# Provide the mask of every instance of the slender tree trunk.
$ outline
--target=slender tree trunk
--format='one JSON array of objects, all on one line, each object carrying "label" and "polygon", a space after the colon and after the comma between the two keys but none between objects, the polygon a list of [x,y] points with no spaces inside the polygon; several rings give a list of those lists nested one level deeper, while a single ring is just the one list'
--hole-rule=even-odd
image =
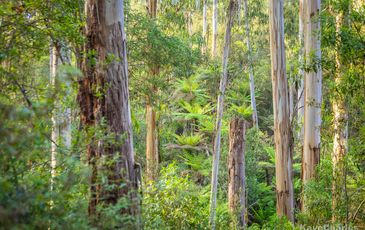
[{"label": "slender tree trunk", "polygon": [[287,82],[286,72],[284,34],[283,3],[283,0],[269,0],[270,32],[271,62],[272,85],[273,89],[274,125],[275,147],[276,186],[277,212],[278,216],[286,216],[290,221],[294,222],[294,200],[293,183],[292,160],[292,147],[293,147],[289,115],[288,80]]},{"label": "slender tree trunk", "polygon": [[[56,175],[57,159],[57,151],[59,146],[66,149],[71,149],[71,109],[69,108],[62,109],[58,101],[55,101],[55,108],[53,112],[52,119],[52,130],[51,137],[52,141],[51,146],[51,190],[53,190],[54,183],[54,179]],[[65,48],[61,44],[58,52],[55,45],[51,44],[50,53],[50,80],[52,85],[57,88],[58,83],[57,75],[58,67],[63,64],[70,65],[70,59],[69,54]],[[68,91],[64,92],[67,96],[70,92],[70,83],[67,79],[63,79]]]},{"label": "slender tree trunk", "polygon": [[203,0],[203,19],[202,38],[203,38],[202,51],[201,49],[202,54],[206,54],[207,50],[207,1],[209,0]]},{"label": "slender tree trunk", "polygon": [[[59,137],[59,130],[57,118],[57,114],[55,112],[52,117],[52,128],[51,137],[52,141],[51,146],[51,190],[53,190],[54,184],[54,178],[56,177],[57,155],[57,149]],[[50,51],[50,80],[52,85],[55,86],[57,69],[58,65],[57,57],[56,52],[57,52],[55,47],[51,44]]]},{"label": "slender tree trunk", "polygon": [[[335,90],[335,97],[332,103],[333,112],[334,114],[334,131],[333,150],[332,157],[333,169],[332,198],[332,221],[335,222],[339,219],[338,212],[339,207],[341,202],[344,198],[342,192],[343,185],[347,182],[344,179],[344,157],[347,151],[347,117],[346,108],[343,96]],[[341,60],[339,52],[339,48],[337,46],[336,51],[336,67],[335,82],[336,86],[340,86],[342,84],[341,67]],[[343,17],[339,12],[336,17],[336,31],[337,39],[340,44],[341,40],[340,33],[341,31],[341,27],[343,23]]]},{"label": "slender tree trunk", "polygon": [[305,0],[299,0],[299,29],[298,38],[300,47],[299,52],[299,62],[300,66],[299,71],[299,78],[297,94],[297,123],[299,130],[298,134],[298,138],[300,146],[300,149],[303,149],[304,125],[303,127],[304,119],[304,69],[303,65],[304,60],[303,56],[304,50],[304,45],[303,41],[304,39],[304,35],[303,8],[303,1]]},{"label": "slender tree trunk", "polygon": [[[98,218],[97,205],[115,205],[122,196],[130,200],[130,206],[121,208],[121,213],[138,217],[139,213],[137,194],[137,182],[134,159],[128,84],[128,68],[126,50],[126,35],[124,29],[124,13],[123,0],[87,0],[85,4],[86,18],[86,42],[85,47],[86,53],[83,65],[84,78],[80,82],[78,99],[80,106],[81,121],[85,128],[102,128],[108,138],[94,139],[88,146],[87,151],[89,164],[91,168],[91,178],[90,189],[91,195],[89,203],[89,213],[92,224],[98,226]],[[109,135],[114,135],[111,141]],[[111,55],[116,59],[110,60]]]},{"label": "slender tree trunk", "polygon": [[[290,84],[289,82],[289,112],[290,116],[289,114],[290,123],[291,125],[291,122],[295,119],[294,108],[294,98],[296,93],[295,90],[295,84]],[[290,75],[289,73],[289,77],[290,79]],[[293,129],[293,127],[291,128]],[[293,134],[293,130],[292,131]]]},{"label": "slender tree trunk", "polygon": [[213,0],[213,8],[212,25],[212,56],[214,59],[217,55],[217,49],[218,31],[218,0]]},{"label": "slender tree trunk", "polygon": [[215,223],[216,201],[217,196],[218,176],[219,161],[220,155],[221,133],[222,119],[223,115],[224,101],[224,96],[226,88],[228,71],[228,59],[230,50],[231,38],[231,30],[233,26],[235,7],[236,9],[236,4],[235,0],[230,0],[228,12],[226,32],[225,35],[225,39],[223,57],[223,73],[220,81],[219,94],[217,100],[217,110],[216,127],[216,132],[214,141],[213,156],[213,163],[211,187],[210,212],[210,220],[211,228],[215,230]]},{"label": "slender tree trunk", "polygon": [[252,114],[253,123],[256,128],[258,128],[258,120],[256,104],[255,95],[255,90],[254,79],[252,62],[252,58],[251,53],[252,51],[250,43],[250,31],[248,15],[248,7],[247,0],[244,0],[244,11],[245,23],[246,43],[248,52],[249,72],[250,89],[251,105],[253,113]]},{"label": "slender tree trunk", "polygon": [[242,229],[246,227],[247,208],[246,207],[246,187],[245,164],[245,153],[246,131],[246,123],[243,119],[235,118],[230,121],[229,142],[228,171],[229,172],[228,199],[229,209],[233,215],[237,218],[238,225],[238,229]]},{"label": "slender tree trunk", "polygon": [[[305,103],[304,114],[304,141],[302,163],[302,179],[304,187],[308,181],[315,177],[315,171],[320,159],[320,139],[321,117],[322,89],[322,74],[320,65],[318,64],[321,58],[320,40],[319,39],[320,23],[318,18],[320,7],[320,0],[310,0],[306,1],[303,1],[304,35],[304,54],[306,61],[306,66],[314,66],[316,67],[305,71],[305,88],[304,99]],[[302,210],[305,211],[306,201],[305,191],[302,202]]]},{"label": "slender tree trunk", "polygon": [[[156,110],[151,96],[147,96],[146,109],[146,123],[147,127],[146,142],[146,167],[147,179],[151,181],[156,180],[158,176],[159,155],[158,150],[158,135],[156,123]],[[151,19],[156,18],[157,14],[157,0],[148,0],[147,3],[148,13]],[[153,78],[159,74],[159,66],[150,66],[150,73]],[[154,85],[151,89],[152,94],[157,94],[157,89]]]},{"label": "slender tree trunk", "polygon": [[147,126],[146,145],[146,160],[147,166],[146,164],[147,178],[148,180],[153,181],[157,179],[158,171],[158,161],[159,163],[158,154],[158,135],[156,127],[156,113],[150,99],[147,99],[146,110],[146,122]]}]

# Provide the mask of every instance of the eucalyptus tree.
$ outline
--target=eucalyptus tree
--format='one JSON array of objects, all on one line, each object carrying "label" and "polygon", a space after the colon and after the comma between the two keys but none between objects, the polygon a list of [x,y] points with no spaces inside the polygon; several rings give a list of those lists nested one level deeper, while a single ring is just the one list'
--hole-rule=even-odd
[{"label": "eucalyptus tree", "polygon": [[298,33],[299,49],[299,66],[300,64],[299,71],[299,85],[297,93],[297,122],[299,130],[298,135],[299,142],[301,150],[303,147],[304,125],[303,127],[304,111],[304,66],[303,68],[304,60],[303,54],[304,50],[304,45],[303,41],[304,37],[303,5],[303,1],[305,0],[299,0],[299,29]]},{"label": "eucalyptus tree", "polygon": [[[124,28],[124,11],[123,0],[110,1],[106,0],[89,0],[85,2],[86,22],[85,35],[86,39],[85,50],[86,54],[83,65],[84,78],[79,81],[79,89],[78,100],[80,107],[80,119],[85,128],[91,131],[100,128],[102,133],[100,138],[94,136],[87,149],[88,162],[91,168],[89,214],[93,225],[98,226],[100,215],[98,208],[102,206],[106,207],[116,205],[122,197],[130,201],[129,205],[120,207],[118,213],[138,217],[139,211],[137,196],[137,184],[134,159],[128,84],[128,70],[126,44],[126,34]],[[122,227],[120,222],[117,227]]]},{"label": "eucalyptus tree", "polygon": [[211,53],[213,58],[215,58],[217,55],[218,37],[218,0],[213,0],[213,6],[212,23],[212,48]]},{"label": "eucalyptus tree", "polygon": [[213,150],[213,156],[211,188],[210,209],[210,224],[212,229],[215,229],[215,218],[217,197],[218,177],[219,161],[220,157],[221,135],[221,131],[223,114],[224,104],[224,96],[226,88],[227,81],[228,75],[228,60],[230,51],[231,39],[231,32],[234,22],[234,17],[237,5],[237,2],[234,0],[230,0],[227,15],[227,25],[226,27],[225,38],[222,62],[223,62],[223,72],[221,77],[217,101],[217,113],[215,130],[215,134]]},{"label": "eucalyptus tree", "polygon": [[207,21],[207,14],[208,0],[203,0],[203,11],[202,28],[202,36],[203,40],[202,49],[202,54],[205,54],[207,49],[207,30],[208,26]]},{"label": "eucalyptus tree", "polygon": [[[333,123],[334,127],[333,150],[332,154],[333,172],[333,178],[334,178],[332,186],[332,219],[334,223],[337,218],[336,212],[337,212],[339,200],[341,199],[341,192],[343,185],[344,170],[343,163],[347,150],[347,114],[344,96],[335,91],[335,97],[332,102],[333,116],[334,120]],[[343,82],[343,77],[341,73],[341,69],[343,68],[339,48],[339,44],[341,44],[341,27],[343,26],[344,16],[342,12],[338,12],[336,16],[336,39],[339,43],[336,48],[335,61],[336,66],[335,81],[335,85],[340,86]]]},{"label": "eucalyptus tree", "polygon": [[238,229],[245,228],[247,223],[246,190],[245,158],[246,126],[246,120],[236,117],[231,120],[229,127],[229,144],[228,167],[229,178],[228,191],[228,206],[232,214],[236,219]]},{"label": "eucalyptus tree", "polygon": [[[53,180],[56,175],[57,159],[57,153],[58,147],[63,147],[67,149],[71,149],[71,108],[62,108],[60,105],[60,101],[56,101],[55,109],[52,116],[51,151],[51,175],[52,179],[51,184],[51,189],[53,189]],[[62,64],[66,65],[70,65],[70,53],[64,45],[59,42],[57,43],[58,49],[57,48],[55,42],[51,42],[50,51],[50,81],[53,87],[57,86],[61,83],[65,83],[66,87],[66,94],[69,95],[71,91],[70,89],[71,85],[70,79],[63,79],[57,78],[59,68]]]},{"label": "eucalyptus tree", "polygon": [[294,200],[292,163],[293,155],[293,147],[290,120],[288,84],[286,73],[286,61],[285,56],[284,33],[283,0],[269,0],[270,34],[271,66],[273,96],[274,118],[275,159],[276,189],[276,204],[277,214],[280,216],[286,216],[290,221],[294,222]]},{"label": "eucalyptus tree", "polygon": [[349,58],[349,61],[346,60],[348,53],[347,45],[353,43],[353,38],[351,35],[351,12],[353,9],[356,13],[356,1],[343,1],[345,2],[333,3],[330,6],[329,14],[335,21],[335,30],[334,55],[335,59],[334,84],[335,89],[333,93],[332,105],[333,117],[333,144],[332,157],[333,171],[332,194],[332,222],[341,221],[341,205],[346,197],[346,157],[348,150],[348,126],[349,122],[348,117],[348,107],[350,107],[346,102],[349,93],[342,89],[347,84],[346,79],[348,73],[346,69],[351,70],[353,66],[352,62],[354,62],[353,58]]},{"label": "eucalyptus tree", "polygon": [[[309,0],[303,2],[304,41],[305,72],[304,75],[305,80],[304,95],[304,137],[302,161],[302,180],[305,187],[309,180],[314,179],[316,166],[318,165],[320,158],[320,143],[321,115],[322,93],[322,73],[320,64],[321,56],[321,46],[319,34],[320,29],[320,21],[318,17],[319,16],[321,1],[319,0]],[[305,191],[302,202],[302,210],[305,210],[306,204]]]},{"label": "eucalyptus tree", "polygon": [[248,7],[247,0],[244,0],[244,9],[245,25],[246,43],[248,55],[249,76],[250,84],[250,92],[252,112],[252,117],[253,123],[256,128],[258,128],[258,118],[256,105],[255,92],[255,88],[253,70],[252,62],[251,58],[252,52],[250,41],[250,29],[248,15]]},{"label": "eucalyptus tree", "polygon": [[[158,133],[156,121],[156,110],[151,96],[147,95],[146,104],[146,123],[147,127],[146,142],[146,171],[148,180],[153,180],[157,179],[158,173],[159,158],[158,147]],[[149,17],[153,20],[157,17],[157,0],[147,0],[147,9]],[[149,74],[153,76],[153,77],[159,75],[160,71],[160,66],[155,64],[149,66]],[[157,86],[152,86],[150,90],[152,94],[157,94]]]}]

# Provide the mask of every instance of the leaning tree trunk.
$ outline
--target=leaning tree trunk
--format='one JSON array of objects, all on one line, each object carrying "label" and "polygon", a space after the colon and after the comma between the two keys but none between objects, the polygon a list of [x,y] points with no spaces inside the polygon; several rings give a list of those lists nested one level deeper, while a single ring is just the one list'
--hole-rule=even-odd
[{"label": "leaning tree trunk", "polygon": [[210,210],[210,220],[211,228],[215,230],[215,223],[216,201],[217,196],[218,176],[218,170],[220,154],[221,134],[222,119],[223,115],[224,99],[224,94],[226,89],[228,70],[228,59],[230,50],[231,38],[231,30],[233,26],[235,7],[236,9],[236,4],[235,0],[230,0],[228,11],[227,25],[226,29],[225,38],[224,50],[223,55],[223,73],[220,82],[219,93],[217,101],[217,107],[216,130],[214,142],[213,155],[213,163],[211,187]]},{"label": "leaning tree trunk", "polygon": [[[71,148],[71,108],[66,108],[64,109],[59,106],[59,101],[55,101],[55,108],[52,117],[52,130],[51,137],[52,141],[51,146],[51,190],[53,190],[54,184],[54,179],[56,175],[57,159],[57,155],[58,147],[69,149]],[[58,51],[53,41],[50,49],[50,80],[52,84],[56,89],[61,80],[64,82],[67,88],[65,93],[67,96],[70,92],[71,85],[68,79],[57,79],[57,75],[58,67],[62,64],[70,64],[70,56],[67,50],[62,44],[58,44]]]},{"label": "leaning tree trunk", "polygon": [[[310,70],[307,67],[304,74],[305,78],[305,88],[304,99],[305,103],[304,114],[304,140],[302,162],[302,176],[303,186],[305,187],[309,180],[313,179],[315,175],[315,171],[320,159],[320,139],[321,117],[322,85],[322,74],[320,64],[318,64],[321,58],[320,40],[319,39],[320,24],[319,20],[320,0],[309,0],[307,1],[303,1],[304,35],[304,56],[306,60],[306,66],[311,66]],[[306,201],[305,189],[302,201],[302,210],[305,211]]]},{"label": "leaning tree trunk", "polygon": [[218,0],[213,0],[213,7],[212,24],[212,33],[213,31],[212,38],[212,56],[214,59],[217,55],[217,49],[218,31]]},{"label": "leaning tree trunk", "polygon": [[228,171],[229,175],[228,194],[228,199],[229,209],[234,217],[235,215],[238,225],[238,229],[245,229],[247,221],[246,220],[247,215],[246,200],[246,193],[245,158],[245,152],[246,130],[246,123],[243,119],[235,118],[230,121],[229,142]]},{"label": "leaning tree trunk", "polygon": [[[332,155],[333,171],[332,194],[332,221],[335,223],[339,218],[338,212],[341,202],[344,198],[342,193],[343,187],[345,183],[344,176],[345,171],[344,168],[344,158],[346,154],[347,150],[347,115],[345,103],[343,96],[337,91],[334,92],[335,96],[333,100],[332,105],[334,116],[334,122],[333,120],[334,128],[333,150]],[[336,64],[335,83],[337,87],[343,84],[343,79],[341,75],[341,60],[339,51],[340,47],[336,47],[336,54],[335,56]],[[336,30],[337,40],[340,45],[341,39],[340,35],[341,31],[341,27],[343,23],[343,17],[339,12],[336,18]]]},{"label": "leaning tree trunk", "polygon": [[253,72],[252,59],[251,53],[252,51],[250,43],[250,31],[248,15],[248,7],[247,0],[244,0],[244,10],[245,24],[246,42],[248,53],[249,74],[250,88],[251,105],[253,113],[252,114],[253,123],[256,128],[258,128],[258,120],[256,104],[255,95],[255,89]]},{"label": "leaning tree trunk", "polygon": [[[146,141],[146,168],[147,180],[152,181],[156,180],[158,176],[159,155],[158,150],[158,134],[156,120],[156,111],[153,100],[153,95],[157,93],[157,87],[152,86],[150,90],[152,94],[152,96],[148,95],[146,103],[146,124],[147,128]],[[157,0],[147,0],[147,6],[148,14],[151,19],[155,19],[157,15]],[[151,66],[150,71],[151,77],[156,77],[159,73],[159,66]]]},{"label": "leaning tree trunk", "polygon": [[101,205],[105,206],[116,205],[120,198],[126,198],[131,204],[120,210],[121,214],[130,215],[138,217],[139,211],[137,195],[137,182],[136,178],[133,148],[131,116],[130,111],[128,83],[128,71],[126,49],[126,35],[124,29],[124,13],[123,0],[87,0],[85,4],[86,18],[86,25],[85,34],[86,40],[85,49],[86,53],[83,65],[84,78],[80,82],[78,99],[80,107],[81,121],[85,128],[90,128],[90,130],[101,129],[105,136],[98,139],[95,136],[87,148],[88,162],[91,167],[91,174],[89,210],[90,219],[93,225],[98,225],[98,216],[97,206]]},{"label": "leaning tree trunk", "polygon": [[275,152],[276,184],[276,196],[277,202],[276,206],[278,216],[286,216],[290,221],[294,222],[294,200],[293,183],[292,160],[292,147],[293,147],[289,115],[288,83],[286,75],[286,69],[284,37],[283,1],[284,0],[270,0],[269,10],[270,22],[270,36],[271,58],[271,67],[273,94],[274,120]]}]

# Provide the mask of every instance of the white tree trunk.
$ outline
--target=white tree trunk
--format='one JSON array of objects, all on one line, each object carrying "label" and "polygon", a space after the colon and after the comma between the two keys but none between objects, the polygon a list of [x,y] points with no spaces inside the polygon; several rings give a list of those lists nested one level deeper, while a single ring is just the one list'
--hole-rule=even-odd
[{"label": "white tree trunk", "polygon": [[[56,176],[57,158],[57,151],[59,146],[66,149],[71,149],[71,108],[67,108],[63,109],[60,105],[60,101],[55,101],[55,106],[52,117],[52,130],[51,137],[52,141],[51,146],[51,189],[53,189],[54,177]],[[57,87],[57,75],[58,67],[63,64],[68,65],[70,64],[70,55],[66,47],[61,45],[59,52],[58,53],[55,46],[51,44],[50,53],[50,80],[53,87]],[[71,82],[67,79],[61,79],[66,86],[67,87],[65,95],[69,95],[71,91]]]},{"label": "white tree trunk", "polygon": [[217,110],[216,127],[216,132],[214,141],[212,171],[211,189],[210,208],[210,220],[211,228],[215,230],[215,220],[216,204],[217,194],[218,178],[219,160],[220,156],[221,134],[221,130],[223,113],[224,103],[224,96],[226,88],[228,72],[228,59],[230,50],[231,38],[231,29],[233,25],[235,8],[236,4],[235,0],[230,0],[228,12],[227,23],[223,55],[223,73],[220,81],[219,94],[217,100]]},{"label": "white tree trunk", "polygon": [[[304,187],[309,180],[314,179],[316,167],[320,159],[320,139],[321,117],[322,89],[322,73],[320,65],[314,63],[319,63],[321,58],[320,39],[319,40],[320,23],[318,18],[320,7],[320,0],[309,0],[303,2],[304,34],[304,54],[306,61],[306,66],[314,66],[316,67],[305,71],[305,90],[304,99],[305,103],[304,120],[304,140],[302,164],[302,178]],[[306,202],[305,193],[302,202],[302,210],[305,211]]]},{"label": "white tree trunk", "polygon": [[303,149],[303,145],[304,127],[303,125],[304,121],[304,70],[303,65],[304,57],[303,59],[304,46],[303,42],[304,38],[303,27],[303,1],[305,0],[299,0],[299,29],[298,38],[300,47],[299,54],[299,65],[300,63],[299,72],[299,86],[297,92],[297,123],[299,130],[298,135],[298,139],[300,143],[301,148],[299,149]]},{"label": "white tree trunk", "polygon": [[212,56],[213,58],[217,56],[217,48],[218,30],[218,0],[213,0],[213,8],[212,25],[212,29],[213,33],[212,40]]},{"label": "white tree trunk", "polygon": [[286,216],[290,221],[294,222],[294,197],[293,184],[292,161],[292,147],[293,147],[290,123],[289,104],[288,84],[286,74],[284,35],[283,2],[283,0],[269,0],[270,32],[271,62],[271,67],[273,94],[274,116],[275,155],[276,181],[276,194],[277,202],[276,206],[278,216]]},{"label": "white tree trunk", "polygon": [[256,104],[255,95],[255,89],[253,72],[251,51],[252,53],[250,42],[250,31],[248,15],[248,7],[247,0],[244,0],[244,10],[245,24],[246,42],[248,53],[249,74],[250,88],[251,106],[253,111],[252,115],[253,123],[256,128],[258,128],[258,120]]},{"label": "white tree trunk", "polygon": [[207,0],[203,0],[203,21],[202,36],[203,40],[202,49],[202,54],[204,54],[206,53],[207,45]]}]

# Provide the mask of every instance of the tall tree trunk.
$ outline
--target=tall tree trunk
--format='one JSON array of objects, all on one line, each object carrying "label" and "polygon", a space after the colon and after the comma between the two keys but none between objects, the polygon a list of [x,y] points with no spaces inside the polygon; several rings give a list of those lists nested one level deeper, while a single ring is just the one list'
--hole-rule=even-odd
[{"label": "tall tree trunk", "polygon": [[[332,157],[333,169],[332,198],[332,219],[335,223],[339,218],[338,214],[338,210],[340,205],[340,201],[344,199],[342,192],[342,188],[346,182],[344,179],[344,157],[347,151],[347,117],[346,108],[343,96],[335,90],[335,96],[333,100],[332,105],[334,116],[334,131],[333,148]],[[339,47],[336,47],[336,53],[335,57],[336,61],[336,67],[335,82],[336,86],[340,86],[343,80],[341,74],[341,59],[339,51]],[[339,12],[336,17],[336,31],[337,39],[336,39],[340,44],[341,40],[340,34],[341,32],[341,27],[343,24],[343,15]]]},{"label": "tall tree trunk", "polygon": [[283,0],[269,0],[270,32],[271,62],[271,67],[273,94],[274,120],[275,152],[276,182],[276,196],[277,202],[276,206],[278,216],[286,216],[290,221],[294,222],[294,200],[293,183],[292,160],[292,147],[293,147],[290,123],[289,112],[288,83],[286,73],[285,48],[284,39]]},{"label": "tall tree trunk", "polygon": [[220,155],[221,133],[222,119],[223,115],[224,101],[224,96],[226,88],[228,71],[228,59],[230,50],[231,38],[231,30],[233,26],[234,17],[234,13],[236,8],[236,4],[235,0],[230,0],[228,11],[227,24],[225,36],[224,50],[223,55],[223,73],[220,81],[219,94],[217,100],[217,114],[215,131],[216,131],[215,135],[213,153],[213,164],[211,186],[210,211],[210,222],[212,229],[215,229],[215,223],[216,201],[217,195],[218,177],[219,161]]},{"label": "tall tree trunk", "polygon": [[298,134],[298,138],[300,146],[300,149],[303,150],[303,146],[304,128],[303,124],[304,122],[304,69],[303,65],[304,60],[303,56],[304,50],[304,45],[303,41],[304,39],[304,35],[303,8],[303,1],[305,0],[299,0],[299,29],[298,38],[300,47],[299,52],[299,62],[300,66],[299,71],[299,78],[297,94],[297,123],[299,130]]},{"label": "tall tree trunk", "polygon": [[230,121],[229,142],[228,171],[229,175],[228,194],[228,199],[229,209],[233,215],[237,218],[238,225],[238,229],[242,229],[246,227],[247,208],[246,207],[246,187],[245,164],[245,153],[246,131],[246,123],[243,119],[235,118]]},{"label": "tall tree trunk", "polygon": [[250,43],[250,31],[248,15],[248,7],[247,0],[244,0],[244,11],[245,23],[246,43],[248,52],[249,72],[250,89],[251,105],[253,113],[252,114],[253,123],[256,128],[258,128],[258,120],[256,104],[255,95],[255,89],[253,72],[252,59],[251,53],[252,51]]},{"label": "tall tree trunk", "polygon": [[[146,167],[147,179],[150,181],[156,180],[158,176],[159,155],[158,150],[158,135],[156,123],[156,110],[151,96],[147,96],[146,109],[146,120],[147,130],[146,139]],[[155,19],[157,15],[157,0],[147,0],[147,7],[148,13],[151,19]],[[153,78],[159,74],[159,66],[150,66],[150,73]],[[151,89],[152,95],[157,94],[157,89],[154,85]]]},{"label": "tall tree trunk", "polygon": [[202,37],[203,38],[202,51],[201,49],[202,54],[206,54],[207,50],[207,1],[209,0],[203,0],[203,14]]},{"label": "tall tree trunk", "polygon": [[214,59],[217,55],[217,49],[218,31],[218,0],[213,0],[213,7],[212,24],[212,52],[212,56]]},{"label": "tall tree trunk", "polygon": [[[316,166],[318,165],[320,158],[320,139],[321,117],[322,89],[322,74],[320,65],[318,64],[321,58],[320,40],[319,39],[320,23],[318,18],[320,7],[320,0],[309,0],[307,1],[303,1],[304,35],[304,56],[306,60],[306,66],[314,66],[316,67],[305,71],[305,88],[304,99],[305,103],[304,114],[304,141],[302,161],[302,179],[304,187],[308,181],[314,178]],[[306,201],[305,191],[302,201],[302,210],[305,211]]]},{"label": "tall tree trunk", "polygon": [[[93,225],[98,225],[98,214],[96,209],[98,205],[115,205],[122,196],[130,200],[130,206],[122,208],[121,213],[138,217],[139,209],[137,195],[137,182],[134,159],[128,84],[128,68],[126,50],[126,35],[124,29],[124,13],[123,0],[87,0],[85,4],[86,16],[86,42],[85,49],[87,53],[83,63],[84,78],[80,82],[78,99],[80,106],[81,121],[85,128],[102,128],[107,138],[95,139],[87,146],[88,162],[91,167],[91,174],[89,210],[90,219]],[[115,57],[112,61],[109,57]],[[110,135],[114,136],[111,141]],[[106,179],[101,181],[101,177]]]},{"label": "tall tree trunk", "polygon": [[[59,106],[59,102],[55,100],[55,108],[53,112],[52,119],[52,130],[51,137],[52,141],[51,146],[51,191],[53,188],[54,184],[54,179],[56,175],[57,159],[57,153],[58,147],[69,149],[71,148],[71,108],[66,108],[64,109]],[[51,44],[50,53],[50,80],[52,85],[57,88],[58,83],[57,75],[58,67],[63,64],[70,64],[70,56],[66,48],[59,44],[58,51],[55,44]],[[65,84],[67,88],[65,93],[67,96],[70,92],[70,88],[71,86],[69,80],[63,78]]]}]

